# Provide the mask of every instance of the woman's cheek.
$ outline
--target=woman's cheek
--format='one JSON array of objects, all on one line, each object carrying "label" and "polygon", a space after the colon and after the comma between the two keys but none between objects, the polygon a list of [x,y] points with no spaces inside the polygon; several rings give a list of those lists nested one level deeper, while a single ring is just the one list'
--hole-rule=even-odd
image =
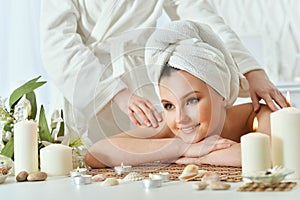
[{"label": "woman's cheek", "polygon": [[172,113],[168,112],[166,112],[166,121],[168,126],[174,134],[176,134],[175,129],[176,128],[175,117]]},{"label": "woman's cheek", "polygon": [[200,110],[199,105],[196,104],[196,105],[191,106],[187,107],[185,112],[186,112],[189,118],[190,119],[196,123],[196,122],[200,122]]}]

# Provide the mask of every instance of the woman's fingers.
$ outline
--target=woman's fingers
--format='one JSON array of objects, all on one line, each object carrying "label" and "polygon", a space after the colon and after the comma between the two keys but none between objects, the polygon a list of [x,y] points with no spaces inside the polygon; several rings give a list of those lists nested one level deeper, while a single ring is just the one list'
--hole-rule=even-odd
[{"label": "woman's fingers", "polygon": [[219,144],[215,144],[211,150],[210,152],[219,150],[231,147],[233,145],[229,143],[221,143]]}]

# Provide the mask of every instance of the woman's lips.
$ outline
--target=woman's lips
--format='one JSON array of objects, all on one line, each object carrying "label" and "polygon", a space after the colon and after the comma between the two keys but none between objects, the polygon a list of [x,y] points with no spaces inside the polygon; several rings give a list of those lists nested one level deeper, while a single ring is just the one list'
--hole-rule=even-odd
[{"label": "woman's lips", "polygon": [[183,133],[188,134],[194,132],[195,129],[199,126],[200,126],[200,123],[196,124],[198,125],[187,127],[179,128],[179,131]]}]

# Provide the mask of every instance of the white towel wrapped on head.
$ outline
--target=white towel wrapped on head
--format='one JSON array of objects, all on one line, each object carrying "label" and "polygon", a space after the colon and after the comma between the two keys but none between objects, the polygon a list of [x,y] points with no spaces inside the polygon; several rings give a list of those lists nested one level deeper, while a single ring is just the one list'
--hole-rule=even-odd
[{"label": "white towel wrapped on head", "polygon": [[239,92],[239,76],[242,77],[230,54],[219,37],[215,34],[209,26],[191,21],[174,21],[167,24],[166,26],[156,29],[149,39],[146,45],[145,58],[149,76],[154,83],[158,83],[162,68],[167,63],[171,66],[188,72],[202,80],[208,84],[227,100],[227,105],[232,105],[235,101]]}]

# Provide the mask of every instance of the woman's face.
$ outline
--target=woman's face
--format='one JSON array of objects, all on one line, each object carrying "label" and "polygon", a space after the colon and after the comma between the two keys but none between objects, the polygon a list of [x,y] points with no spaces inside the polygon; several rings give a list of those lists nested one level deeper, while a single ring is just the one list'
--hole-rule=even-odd
[{"label": "woman's face", "polygon": [[222,96],[204,82],[187,72],[180,70],[172,72],[169,77],[163,77],[160,81],[160,93],[163,106],[165,110],[167,123],[173,133],[187,143],[196,143],[208,136],[215,134],[220,134],[223,127],[226,112],[225,108],[226,102]]}]

